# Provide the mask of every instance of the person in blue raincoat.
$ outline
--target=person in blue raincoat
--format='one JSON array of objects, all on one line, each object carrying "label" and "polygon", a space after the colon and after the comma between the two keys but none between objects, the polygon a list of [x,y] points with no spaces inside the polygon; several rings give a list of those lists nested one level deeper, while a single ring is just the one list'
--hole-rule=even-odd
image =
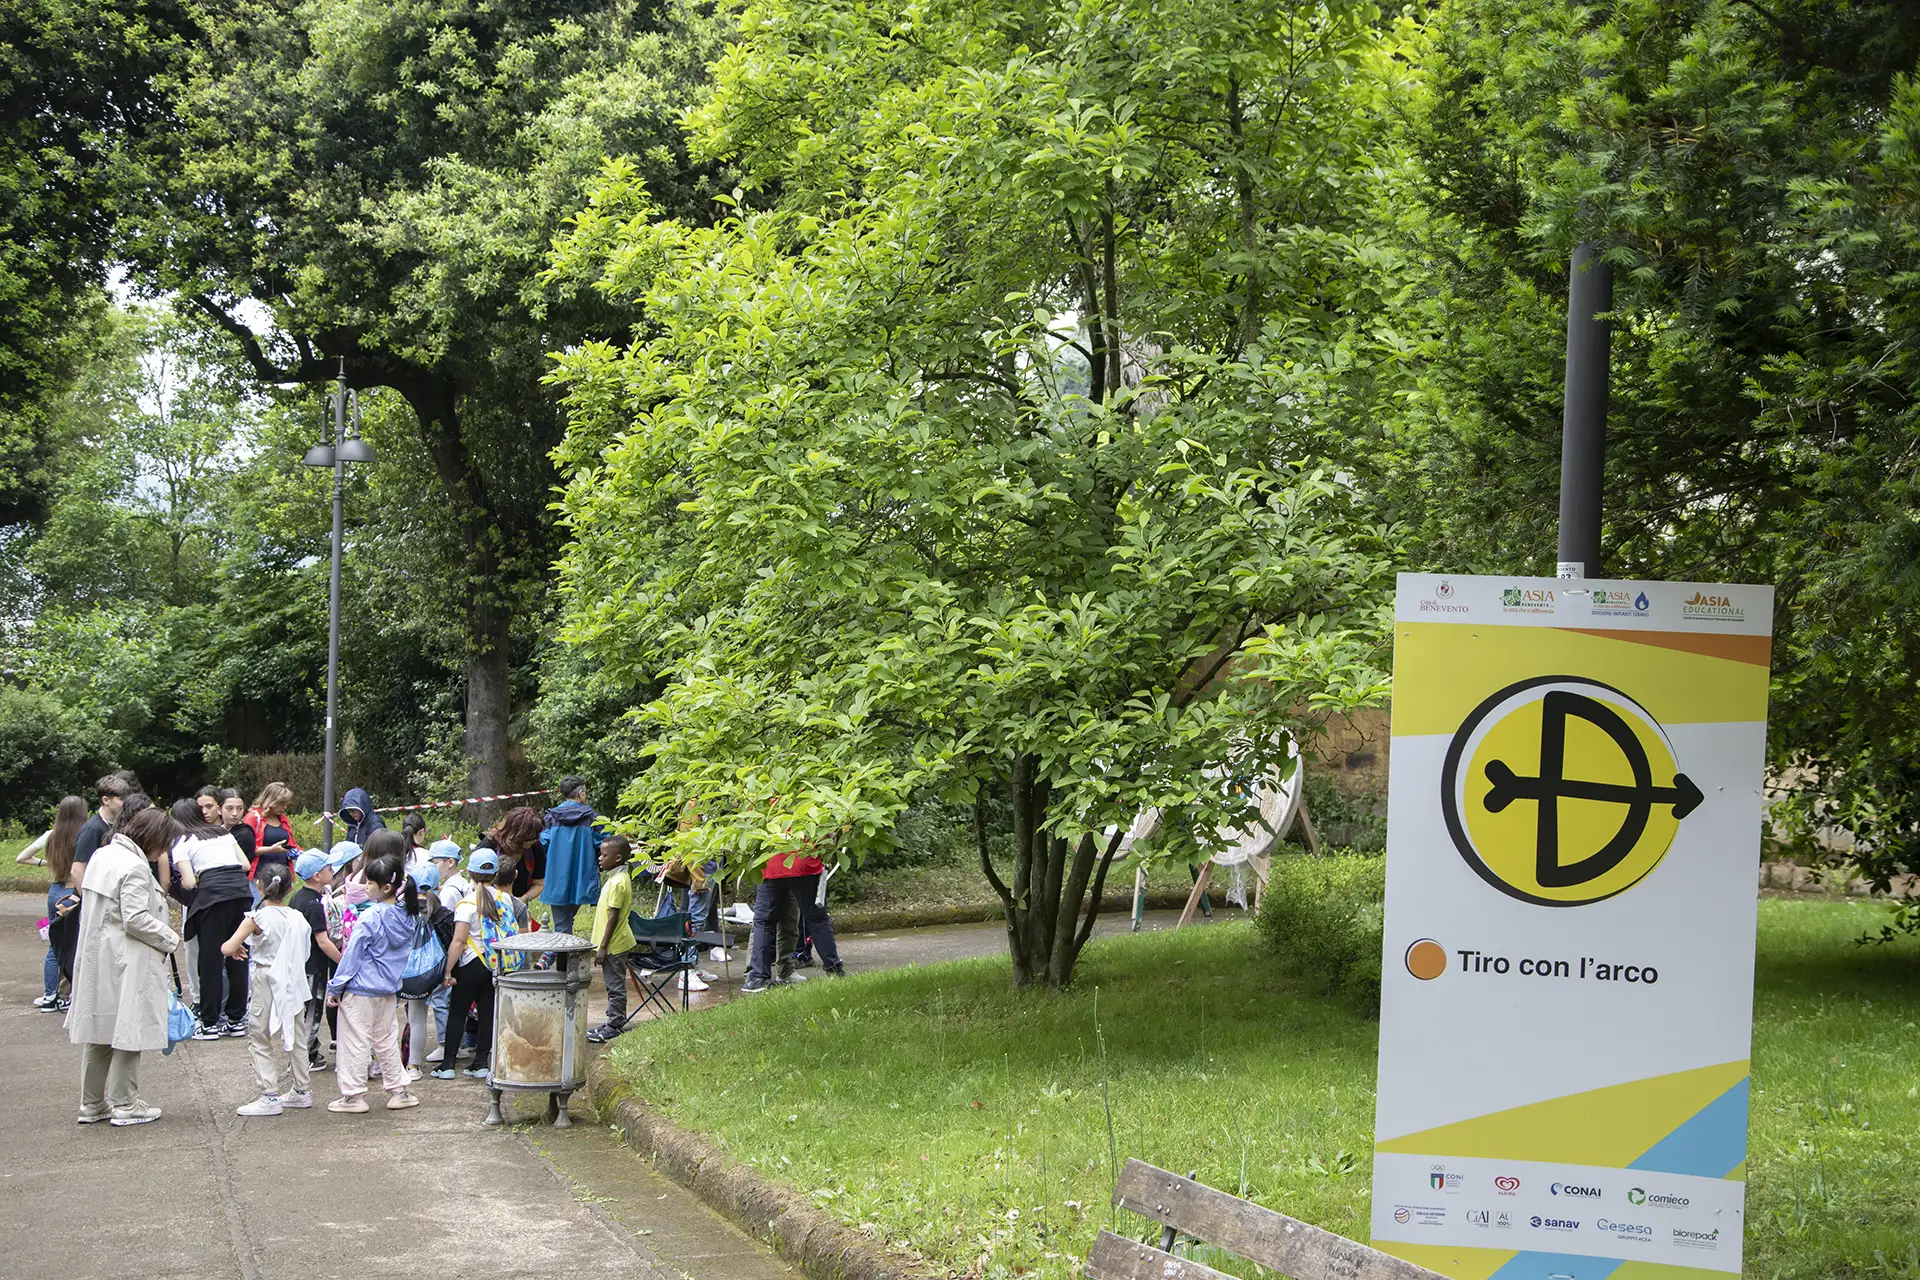
[{"label": "person in blue raincoat", "polygon": [[339,816],[345,827],[345,832],[340,838],[365,847],[368,839],[374,831],[385,829],[385,823],[381,816],[374,811],[371,797],[365,789],[356,787],[348,790],[341,803]]},{"label": "person in blue raincoat", "polygon": [[561,803],[545,813],[541,838],[545,859],[544,885],[540,897],[551,911],[554,929],[570,933],[579,907],[597,902],[600,879],[598,851],[605,834],[597,824],[598,814],[586,802],[586,779],[573,774],[560,781]]}]

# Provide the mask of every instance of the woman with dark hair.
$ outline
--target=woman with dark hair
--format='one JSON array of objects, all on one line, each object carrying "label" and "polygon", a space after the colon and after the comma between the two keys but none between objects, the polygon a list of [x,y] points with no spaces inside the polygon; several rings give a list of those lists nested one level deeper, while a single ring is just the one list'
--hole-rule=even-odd
[{"label": "woman with dark hair", "polygon": [[494,849],[499,856],[500,868],[496,883],[510,884],[513,897],[530,902],[538,897],[545,883],[545,856],[540,837],[544,826],[540,812],[528,805],[508,810],[479,840],[477,847]]},{"label": "woman with dark hair", "polygon": [[159,1118],[162,1112],[139,1097],[138,1074],[141,1052],[167,1046],[167,986],[164,961],[179,941],[167,922],[166,902],[147,864],[165,855],[178,829],[168,814],[149,808],[123,823],[89,860],[81,887],[80,930],[74,972],[72,1006],[66,1022],[71,1042],[83,1047],[83,1088],[79,1122],[87,1124],[108,1120],[116,1127],[144,1124]]},{"label": "woman with dark hair", "polygon": [[184,934],[190,939],[198,938],[199,1023],[194,1039],[245,1038],[248,991],[247,961],[223,957],[220,947],[239,926],[254,901],[247,861],[228,828],[199,821],[197,803],[181,800],[173,812],[184,837],[171,851],[171,867],[182,888],[192,893],[186,907]]},{"label": "woman with dark hair", "polygon": [[193,797],[200,810],[202,821],[210,826],[219,823],[219,787],[207,785],[200,788]]},{"label": "woman with dark hair", "polygon": [[58,805],[53,826],[42,842],[44,857],[42,864],[48,868],[50,881],[47,894],[48,950],[43,963],[43,996],[33,1001],[33,1006],[44,1011],[65,1011],[70,1001],[59,996],[59,985],[63,969],[71,969],[71,955],[62,963],[61,950],[56,941],[60,936],[76,937],[75,922],[65,918],[79,905],[78,886],[71,883],[79,832],[89,819],[88,807],[83,797],[67,796]]}]

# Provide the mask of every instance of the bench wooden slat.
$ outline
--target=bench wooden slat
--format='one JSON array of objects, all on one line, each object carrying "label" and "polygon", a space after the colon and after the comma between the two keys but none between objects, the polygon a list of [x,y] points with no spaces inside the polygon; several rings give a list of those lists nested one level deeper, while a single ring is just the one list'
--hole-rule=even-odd
[{"label": "bench wooden slat", "polygon": [[1130,1158],[1118,1179],[1113,1198],[1115,1205],[1157,1220],[1185,1234],[1238,1255],[1295,1280],[1446,1280],[1437,1273],[1140,1161]]},{"label": "bench wooden slat", "polygon": [[1090,1280],[1232,1280],[1222,1273],[1195,1261],[1176,1257],[1154,1246],[1125,1238],[1102,1229],[1086,1261],[1084,1273]]}]

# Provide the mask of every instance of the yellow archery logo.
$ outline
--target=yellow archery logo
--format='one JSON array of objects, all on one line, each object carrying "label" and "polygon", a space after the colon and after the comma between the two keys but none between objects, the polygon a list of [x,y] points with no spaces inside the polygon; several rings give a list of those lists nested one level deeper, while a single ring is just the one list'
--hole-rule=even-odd
[{"label": "yellow archery logo", "polygon": [[1616,688],[1578,677],[1549,676],[1511,684],[1480,704],[1465,720],[1451,741],[1442,774],[1442,809],[1449,833],[1468,864],[1494,887],[1525,902],[1562,907],[1586,905],[1621,893],[1650,874],[1669,850],[1680,822],[1704,800],[1697,786],[1679,770],[1670,740],[1651,714]]}]

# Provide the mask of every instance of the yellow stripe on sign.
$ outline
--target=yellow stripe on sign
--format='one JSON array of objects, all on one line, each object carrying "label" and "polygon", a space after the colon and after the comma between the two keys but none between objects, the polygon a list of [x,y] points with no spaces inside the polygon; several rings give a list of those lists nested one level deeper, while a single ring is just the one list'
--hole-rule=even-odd
[{"label": "yellow stripe on sign", "polygon": [[1607,1280],[1728,1280],[1729,1272],[1636,1260],[1624,1263],[1610,1274]]},{"label": "yellow stripe on sign", "polygon": [[1488,1280],[1503,1266],[1517,1256],[1517,1250],[1435,1245],[1376,1240],[1372,1243],[1374,1248],[1457,1280]]},{"label": "yellow stripe on sign", "polygon": [[1403,622],[1395,623],[1394,695],[1391,732],[1395,737],[1454,733],[1475,706],[1502,687],[1540,675],[1577,675],[1613,686],[1638,702],[1663,724],[1751,722],[1766,720],[1769,671],[1764,665],[1566,629],[1539,627]]},{"label": "yellow stripe on sign", "polygon": [[1749,1074],[1749,1063],[1744,1060],[1610,1086],[1552,1099],[1378,1142],[1376,1152],[1563,1163],[1623,1169]]}]

